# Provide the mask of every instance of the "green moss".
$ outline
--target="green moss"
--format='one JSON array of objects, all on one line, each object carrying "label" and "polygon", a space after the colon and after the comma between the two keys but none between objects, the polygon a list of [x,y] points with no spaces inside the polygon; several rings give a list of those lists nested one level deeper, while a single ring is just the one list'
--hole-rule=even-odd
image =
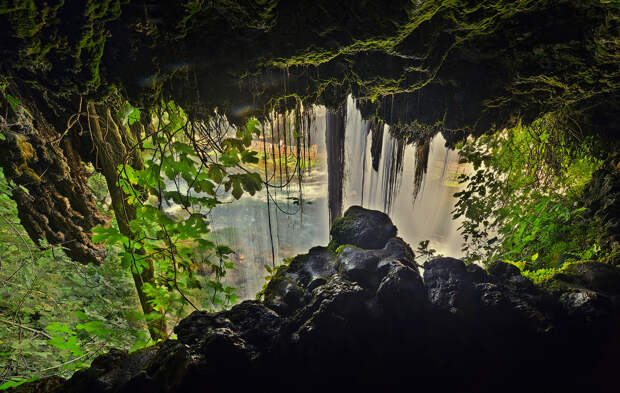
[{"label": "green moss", "polygon": [[18,51],[19,55],[11,66],[16,70],[25,69],[36,74],[38,83],[49,97],[65,97],[75,94],[79,95],[95,93],[101,85],[103,78],[101,74],[101,63],[109,33],[105,24],[120,17],[122,0],[89,0],[81,2],[58,2],[52,5],[28,0],[11,7],[0,6],[0,15],[6,18],[10,36],[6,37],[6,45]]},{"label": "green moss", "polygon": [[328,251],[333,254],[336,254],[339,246],[335,241],[335,240],[331,239],[327,247]]},{"label": "green moss", "polygon": [[336,248],[335,253],[339,255],[344,249],[348,247],[363,251],[363,249],[352,244],[343,244],[345,245],[341,245]]},{"label": "green moss", "polygon": [[580,278],[579,263],[588,262],[584,260],[564,264],[561,268],[549,269],[541,269],[534,271],[524,271],[523,275],[531,279],[536,284],[548,291],[555,294],[560,294],[564,292],[569,292],[574,290],[575,286],[579,284]]},{"label": "green moss", "polygon": [[16,173],[29,177],[33,182],[40,183],[41,179],[39,175],[31,168],[24,162],[16,168]]},{"label": "green moss", "polygon": [[[289,259],[287,265],[286,272],[299,272],[303,265],[304,265],[308,258],[308,254],[300,254],[292,258],[287,258]],[[283,266],[285,265],[280,265]]]},{"label": "green moss", "polygon": [[531,271],[528,270],[522,271],[522,275],[530,279],[535,284],[541,284],[546,281],[553,277],[559,270],[555,268],[545,268]]},{"label": "green moss", "polygon": [[364,214],[364,210],[361,208],[353,206],[348,209],[343,216],[334,220],[330,232],[332,239],[328,247],[332,252],[337,253],[338,247],[344,244],[347,244],[346,234],[350,233],[353,228],[354,222],[361,214]]},{"label": "green moss", "polygon": [[19,150],[24,161],[25,162],[26,162],[34,158],[34,150],[32,145],[28,142],[27,142],[25,137],[21,135],[15,135],[16,145]]},{"label": "green moss", "polygon": [[348,231],[352,228],[352,219],[355,217],[351,214],[348,214],[333,221],[332,226],[331,232],[334,233],[334,232],[339,233],[344,233]]},{"label": "green moss", "polygon": [[280,283],[286,279],[290,279],[286,275],[291,265],[305,261],[305,258],[307,258],[307,254],[301,254],[294,257],[283,258],[282,264],[275,267],[267,278],[260,291],[256,294],[256,299],[259,300],[263,299],[268,292],[273,289],[277,287],[279,283]]}]

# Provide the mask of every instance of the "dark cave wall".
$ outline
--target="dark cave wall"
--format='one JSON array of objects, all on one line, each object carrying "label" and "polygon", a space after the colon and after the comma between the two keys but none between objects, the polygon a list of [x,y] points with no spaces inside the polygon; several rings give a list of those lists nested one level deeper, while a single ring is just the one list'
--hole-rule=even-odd
[{"label": "dark cave wall", "polygon": [[[38,150],[27,166],[41,179],[45,162],[33,162],[42,157],[54,157],[56,167],[68,162],[71,169],[63,178],[80,185],[76,190],[55,190],[51,183],[42,182],[36,192],[67,197],[73,210],[87,218],[71,223],[87,232],[99,220],[92,208],[92,197],[84,187],[82,162],[97,164],[96,147],[82,123],[68,127],[89,101],[115,108],[126,100],[146,111],[163,100],[174,99],[195,119],[207,117],[216,107],[240,124],[250,115],[261,116],[269,109],[283,110],[299,104],[321,104],[333,109],[340,107],[350,92],[355,96],[363,116],[393,125],[398,137],[409,142],[421,142],[440,131],[452,145],[472,133],[493,132],[521,120],[527,123],[550,111],[564,116],[566,133],[577,132],[579,139],[598,134],[606,141],[599,145],[601,157],[618,148],[618,87],[620,83],[618,24],[620,11],[611,3],[596,1],[553,1],[411,2],[406,0],[379,2],[322,0],[301,5],[294,1],[213,1],[196,8],[193,2],[167,3],[108,0],[50,4],[32,1],[0,3],[0,82],[7,84],[6,92],[20,99],[34,116],[31,128],[14,125],[26,124],[3,103],[2,132],[40,140]],[[61,240],[64,229],[36,231],[54,242]],[[16,155],[15,144],[5,143],[0,148],[3,157]],[[14,181],[21,177],[5,163],[5,172]],[[40,228],[49,212],[34,220]],[[63,142],[52,150],[49,144],[57,139]],[[50,204],[50,209],[60,208],[59,202]]]}]

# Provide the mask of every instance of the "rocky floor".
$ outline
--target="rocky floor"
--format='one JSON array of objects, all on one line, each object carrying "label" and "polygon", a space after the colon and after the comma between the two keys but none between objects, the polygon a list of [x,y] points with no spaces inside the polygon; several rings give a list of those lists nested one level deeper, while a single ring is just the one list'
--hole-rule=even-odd
[{"label": "rocky floor", "polygon": [[410,246],[396,236],[396,229],[387,215],[353,206],[332,226],[330,247],[316,247],[278,268],[263,294],[264,301],[247,301],[220,313],[193,312],[174,329],[179,339],[129,354],[118,351],[98,357],[89,369],[77,372],[70,380],[53,378],[23,385],[13,392],[132,392],[287,391],[390,391],[394,389],[444,391],[591,391],[617,391],[620,342],[620,268],[597,262],[576,263],[541,286],[536,286],[511,264],[498,262],[485,269],[451,258],[440,258],[425,263],[422,277]]}]

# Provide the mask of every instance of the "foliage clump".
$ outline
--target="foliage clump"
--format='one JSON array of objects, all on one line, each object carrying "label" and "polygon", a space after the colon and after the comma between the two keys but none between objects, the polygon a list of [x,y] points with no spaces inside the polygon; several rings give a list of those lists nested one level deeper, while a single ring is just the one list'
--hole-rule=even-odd
[{"label": "foliage clump", "polygon": [[144,346],[149,340],[142,316],[137,310],[137,302],[128,271],[122,268],[112,253],[106,263],[99,265],[83,265],[68,258],[61,247],[44,244],[40,247],[34,243],[20,225],[15,203],[9,198],[12,186],[6,182],[0,168],[0,366],[0,389],[16,385],[27,380],[52,375],[70,376],[73,371],[89,365],[94,357],[112,348],[132,350]]},{"label": "foliage clump", "polygon": [[588,148],[590,140],[582,136],[567,133],[557,114],[550,114],[527,126],[523,125],[492,135],[483,136],[462,146],[460,162],[471,164],[473,171],[467,175],[461,175],[460,181],[466,187],[455,195],[458,199],[454,211],[454,219],[463,219],[461,227],[465,242],[464,251],[469,261],[488,264],[496,260],[504,260],[514,263],[533,278],[539,280],[550,275],[567,261],[603,259],[609,250],[602,249],[599,243],[600,226],[589,218],[583,199],[584,188],[591,181],[592,175],[601,163]]}]

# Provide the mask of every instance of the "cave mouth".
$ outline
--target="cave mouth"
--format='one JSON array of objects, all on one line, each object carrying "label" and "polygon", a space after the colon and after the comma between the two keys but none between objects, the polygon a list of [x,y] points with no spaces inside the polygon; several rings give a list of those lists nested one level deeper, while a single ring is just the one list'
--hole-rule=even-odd
[{"label": "cave mouth", "polygon": [[[143,359],[170,353],[191,363],[185,375],[172,390],[195,383],[192,367],[209,375],[222,371],[222,362],[203,354],[205,347],[256,372],[276,365],[273,344],[281,345],[283,360],[300,361],[307,354],[320,363],[331,350],[328,344],[345,340],[346,361],[355,363],[365,335],[395,335],[379,341],[396,354],[404,326],[414,327],[414,316],[430,321],[417,332],[445,350],[475,351],[475,344],[494,357],[493,344],[520,355],[499,363],[519,369],[521,360],[547,346],[559,362],[569,336],[584,336],[576,352],[596,358],[601,371],[609,353],[591,351],[594,345],[614,347],[607,333],[617,322],[618,211],[620,45],[618,41],[619,8],[611,1],[555,2],[317,1],[301,5],[289,0],[145,2],[110,0],[100,2],[0,5],[0,239],[1,277],[7,295],[0,305],[0,325],[8,338],[0,342],[0,353],[12,354],[1,383],[18,384],[31,377],[68,376],[110,347],[138,349],[153,343]],[[131,363],[137,358],[115,351],[70,381],[78,385],[107,379],[110,359]],[[443,358],[407,339],[407,347],[432,359],[427,374],[445,365],[451,374],[480,371]],[[351,343],[337,333],[356,322],[369,323],[369,330],[355,329]],[[528,333],[513,343],[508,339],[524,326]],[[168,339],[178,334],[189,354]],[[115,384],[141,383],[129,375]],[[499,384],[506,373],[498,373],[488,386]],[[199,308],[220,314],[190,314]],[[486,336],[464,333],[479,328]],[[161,382],[151,368],[145,375]],[[384,361],[388,352],[370,358]]]}]

